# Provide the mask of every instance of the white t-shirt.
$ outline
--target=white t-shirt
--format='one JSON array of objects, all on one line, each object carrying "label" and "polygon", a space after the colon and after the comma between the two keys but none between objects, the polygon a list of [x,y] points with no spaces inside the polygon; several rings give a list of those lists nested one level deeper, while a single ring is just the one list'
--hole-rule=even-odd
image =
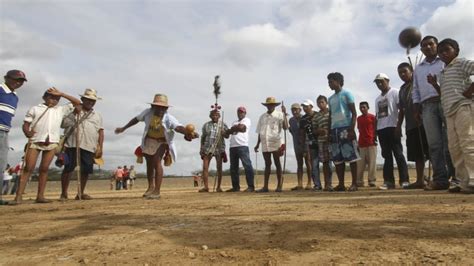
[{"label": "white t-shirt", "polygon": [[61,106],[57,105],[48,109],[49,108],[43,103],[36,106],[31,107],[27,112],[24,119],[25,122],[31,122],[30,128],[35,125],[34,129],[35,133],[31,140],[33,142],[44,142],[48,137],[50,143],[58,143],[60,139],[61,131],[61,123],[64,117],[73,111],[74,107],[71,103]]},{"label": "white t-shirt", "polygon": [[246,131],[244,132],[239,132],[233,133],[230,137],[230,148],[234,147],[247,146],[248,146],[249,142],[249,132],[251,124],[251,120],[249,118],[245,117],[240,121],[237,121],[233,122],[232,126],[242,124],[246,126]]},{"label": "white t-shirt", "polygon": [[8,169],[4,171],[4,175],[3,180],[6,181],[12,180],[13,176],[12,178],[12,174],[11,176]]},{"label": "white t-shirt", "polygon": [[388,127],[396,127],[398,119],[398,113],[399,93],[398,89],[390,88],[388,92],[384,95],[379,95],[376,99],[375,103],[377,123],[377,131]]}]

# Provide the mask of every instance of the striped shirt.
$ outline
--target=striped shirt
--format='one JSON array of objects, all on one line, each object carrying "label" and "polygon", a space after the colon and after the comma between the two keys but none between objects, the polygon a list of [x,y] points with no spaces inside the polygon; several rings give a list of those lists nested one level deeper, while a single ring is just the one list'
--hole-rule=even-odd
[{"label": "striped shirt", "polygon": [[15,92],[10,89],[6,84],[0,84],[0,130],[7,132],[11,129],[11,122],[16,110],[18,102],[18,97]]},{"label": "striped shirt", "polygon": [[[203,153],[207,154],[211,151],[211,146],[215,143],[218,136],[218,134],[219,130],[226,131],[228,130],[228,126],[224,123],[222,124],[221,128],[218,127],[220,127],[219,123],[215,123],[211,120],[204,124],[202,128],[201,143],[201,153]],[[220,142],[218,143],[214,152],[214,154],[219,154],[225,152],[225,140],[222,131],[220,137]]]},{"label": "striped shirt", "polygon": [[[315,128],[320,129],[325,129],[329,132],[330,131],[329,124],[329,112],[323,113],[320,111],[318,112],[317,112],[313,119],[315,124],[316,124]],[[318,136],[318,141],[319,143],[323,143],[328,142],[328,138],[327,135],[322,135]]]},{"label": "striped shirt", "polygon": [[473,98],[469,99],[463,96],[463,92],[471,85],[472,81],[470,76],[474,74],[474,61],[463,58],[455,58],[441,73],[440,77],[441,97],[441,102],[446,116],[450,116],[456,113],[460,106],[473,104]]},{"label": "striped shirt", "polygon": [[445,65],[443,61],[439,58],[437,58],[431,62],[426,61],[426,57],[421,63],[417,65],[414,71],[413,76],[413,84],[412,95],[413,103],[421,103],[427,99],[435,97],[439,95],[433,86],[427,81],[427,77],[429,74],[439,76],[439,74],[443,69]]}]

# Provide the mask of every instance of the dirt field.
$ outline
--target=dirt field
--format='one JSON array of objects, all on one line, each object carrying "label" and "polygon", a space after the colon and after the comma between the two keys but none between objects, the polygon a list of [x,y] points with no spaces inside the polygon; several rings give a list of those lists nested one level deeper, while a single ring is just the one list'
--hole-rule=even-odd
[{"label": "dirt field", "polygon": [[[411,263],[434,264],[474,264],[474,195],[455,195],[444,192],[407,191],[403,190],[382,191],[366,188],[354,193],[293,192],[288,190],[295,185],[295,176],[286,176],[283,193],[252,194],[246,193],[197,193],[190,179],[165,179],[161,200],[146,200],[141,197],[145,189],[145,180],[140,180],[131,191],[110,191],[108,181],[92,181],[88,186],[88,193],[95,198],[91,201],[80,201],[70,200],[64,203],[58,201],[48,204],[33,204],[37,183],[31,183],[28,188],[24,204],[17,206],[0,206],[1,212],[0,265],[76,265],[80,264],[103,265],[129,264],[140,265],[171,264],[248,264],[271,265],[338,264],[389,264]],[[49,182],[47,197],[54,199],[59,198],[59,182]],[[229,188],[230,178],[225,176],[224,188]],[[74,195],[75,183],[71,183],[70,195]],[[260,175],[258,185],[263,184]]]}]

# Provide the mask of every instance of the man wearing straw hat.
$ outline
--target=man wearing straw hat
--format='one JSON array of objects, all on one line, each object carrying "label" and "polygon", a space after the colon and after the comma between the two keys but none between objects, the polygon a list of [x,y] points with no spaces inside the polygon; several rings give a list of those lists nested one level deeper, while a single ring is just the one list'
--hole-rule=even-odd
[{"label": "man wearing straw hat", "polygon": [[152,103],[150,103],[151,107],[145,110],[137,116],[133,118],[124,126],[115,129],[115,134],[120,134],[130,127],[135,125],[142,120],[145,124],[142,140],[141,149],[146,160],[147,170],[148,188],[143,196],[148,199],[159,199],[162,180],[163,178],[163,169],[162,162],[166,154],[171,154],[172,160],[176,161],[177,155],[173,139],[176,132],[183,134],[188,142],[200,136],[195,132],[187,132],[184,126],[174,117],[167,112],[169,107],[168,102],[168,97],[163,94],[156,94]]},{"label": "man wearing straw hat", "polygon": [[[88,200],[92,199],[88,194],[84,194],[84,190],[90,173],[91,175],[93,171],[94,158],[98,159],[102,157],[104,134],[102,116],[97,112],[93,108],[97,100],[100,100],[95,89],[87,88],[81,96],[82,105],[76,107],[76,111],[70,114],[64,118],[61,127],[65,128],[65,133],[68,137],[65,141],[66,155],[69,160],[66,160],[61,178],[61,184],[62,192],[59,200],[68,200],[68,194],[69,179],[77,164],[76,151],[78,141],[79,141],[80,176],[81,193],[76,196],[76,200],[81,199]],[[75,131],[79,129],[79,140],[77,141]],[[75,114],[79,111],[79,115]],[[75,121],[77,117],[79,120]]]},{"label": "man wearing straw hat", "polygon": [[[21,87],[25,81],[27,81],[25,74],[19,70],[9,70],[4,77],[5,82],[2,84],[0,84],[0,170],[0,191],[3,191],[3,168],[4,170],[7,164],[9,147],[8,138],[8,134],[11,128],[11,121],[15,113],[17,107],[18,101],[18,97],[16,94],[15,90]],[[8,204],[8,202],[2,200],[0,194],[0,205]]]},{"label": "man wearing straw hat", "polygon": [[282,129],[288,129],[288,122],[286,116],[286,108],[282,106],[282,111],[275,110],[276,107],[282,103],[276,101],[274,97],[268,97],[265,103],[261,104],[267,107],[267,112],[261,115],[258,122],[256,132],[258,135],[258,140],[254,149],[257,153],[261,142],[262,144],[262,151],[265,163],[264,178],[264,187],[256,191],[257,193],[269,192],[268,186],[271,169],[271,158],[273,158],[276,167],[277,179],[277,187],[275,192],[282,192],[283,181],[282,168],[279,157],[282,155],[285,149],[285,144],[281,137]]}]

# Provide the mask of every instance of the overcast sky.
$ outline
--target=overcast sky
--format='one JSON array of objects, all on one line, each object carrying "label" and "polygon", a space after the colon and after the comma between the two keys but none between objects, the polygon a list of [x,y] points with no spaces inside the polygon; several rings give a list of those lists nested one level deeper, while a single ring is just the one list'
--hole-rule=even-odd
[{"label": "overcast sky", "polygon": [[[474,59],[474,8],[471,0],[362,0],[222,1],[167,1],[143,0],[139,1],[115,0],[90,1],[82,0],[0,0],[0,72],[5,74],[8,69],[22,69],[29,80],[18,92],[20,101],[10,134],[10,144],[15,150],[9,154],[10,164],[18,161],[26,140],[20,128],[27,109],[41,102],[41,96],[50,85],[76,96],[89,87],[95,88],[103,100],[96,103],[96,109],[103,115],[105,131],[104,157],[106,170],[121,165],[135,163],[133,151],[140,143],[143,130],[143,122],[120,135],[113,134],[114,128],[123,125],[147,107],[156,93],[167,93],[171,106],[169,112],[183,124],[192,123],[199,129],[208,119],[210,105],[214,103],[212,83],[216,73],[222,76],[222,94],[218,102],[223,106],[225,122],[230,125],[236,118],[236,107],[245,105],[252,123],[250,145],[252,149],[256,142],[255,126],[259,117],[266,109],[261,104],[267,96],[274,96],[288,107],[295,102],[301,103],[306,97],[314,101],[318,95],[332,95],[326,80],[327,73],[338,71],[345,76],[345,88],[353,92],[356,102],[368,101],[372,106],[379,91],[373,82],[376,73],[383,72],[391,76],[391,85],[398,88],[401,84],[396,71],[397,64],[406,60],[405,51],[398,44],[398,33],[408,26],[415,26],[425,35],[434,35],[441,39],[449,37],[459,41],[462,57]],[[199,141],[187,142],[179,134],[177,138],[178,162],[165,169],[165,174],[189,175],[191,171],[201,168],[199,154]],[[295,171],[294,155],[289,140],[288,169]],[[258,168],[262,169],[263,159],[259,153]],[[418,47],[411,51],[414,60],[419,51]],[[251,156],[255,164],[255,155],[252,151]],[[144,171],[143,165],[137,168]]]}]

